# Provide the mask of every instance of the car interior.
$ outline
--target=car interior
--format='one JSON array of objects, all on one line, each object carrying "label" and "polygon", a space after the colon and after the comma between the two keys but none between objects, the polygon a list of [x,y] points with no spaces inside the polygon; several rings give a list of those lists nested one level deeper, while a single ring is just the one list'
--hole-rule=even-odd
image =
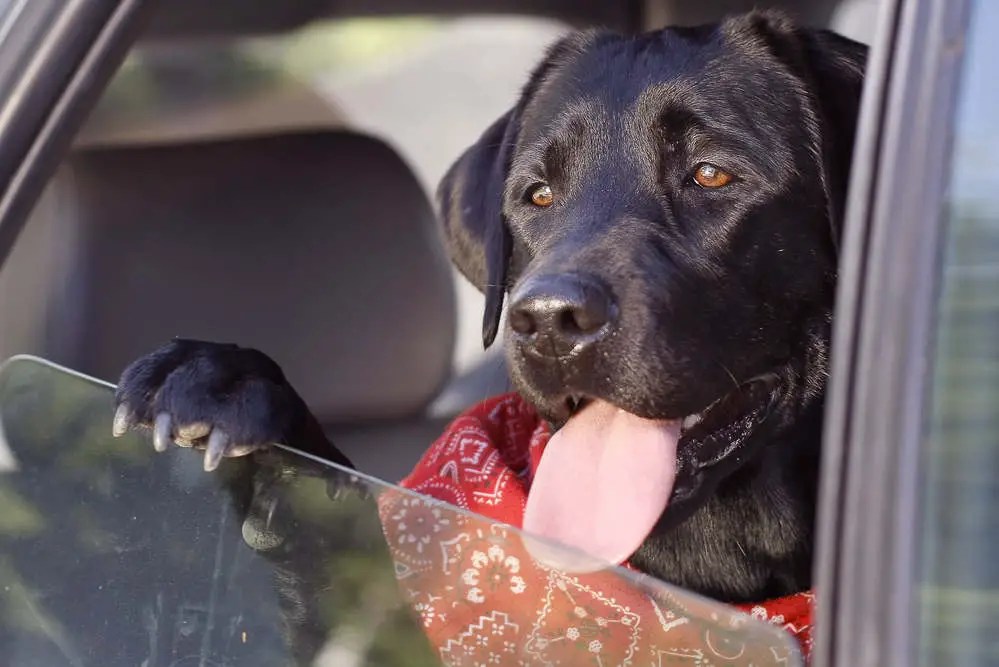
[{"label": "car interior", "polygon": [[[878,0],[716,0],[694,3],[677,0],[492,0],[470,4],[447,0],[254,0],[176,0],[161,3],[139,43],[101,101],[33,213],[0,276],[0,341],[2,357],[28,352],[112,382],[130,360],[175,336],[233,342],[262,349],[280,363],[337,443],[359,468],[384,480],[399,480],[456,413],[509,387],[498,344],[484,352],[480,336],[482,299],[451,267],[436,231],[432,189],[453,158],[508,106],[547,44],[568,29],[592,26],[638,31],[668,24],[696,24],[762,5],[783,8],[810,25],[826,26],[869,44],[878,13]],[[383,24],[387,41],[399,17],[423,20],[424,32],[363,62],[346,58],[333,71],[307,75],[246,56],[248,44],[261,53],[287,54],[292,41],[322,26],[364,23],[375,34]]]}]

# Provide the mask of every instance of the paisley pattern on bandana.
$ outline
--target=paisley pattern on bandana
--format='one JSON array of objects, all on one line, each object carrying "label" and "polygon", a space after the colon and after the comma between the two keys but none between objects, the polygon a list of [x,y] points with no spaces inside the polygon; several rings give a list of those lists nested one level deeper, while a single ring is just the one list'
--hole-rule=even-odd
[{"label": "paisley pattern on bandana", "polygon": [[[533,408],[515,393],[483,401],[455,420],[400,485],[431,498],[427,499],[390,491],[379,498],[381,521],[394,557],[398,582],[446,665],[591,665],[601,667],[628,665],[711,667],[752,667],[792,664],[787,646],[760,632],[747,641],[743,631],[748,616],[782,628],[796,638],[804,656],[810,655],[813,594],[807,592],[776,600],[730,608],[731,614],[719,614],[715,605],[700,608],[696,596],[684,596],[683,602],[652,587],[642,588],[640,575],[632,582],[607,572],[573,575],[544,567],[532,559],[518,534],[507,526],[520,527],[531,477],[551,433]],[[477,521],[475,516],[436,503],[441,501],[498,523]]]}]

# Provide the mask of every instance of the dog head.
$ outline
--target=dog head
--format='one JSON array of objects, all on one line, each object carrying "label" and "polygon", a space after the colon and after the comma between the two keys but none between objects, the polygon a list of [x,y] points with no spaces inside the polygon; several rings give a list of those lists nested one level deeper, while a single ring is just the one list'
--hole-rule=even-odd
[{"label": "dog head", "polygon": [[622,561],[656,528],[683,520],[771,434],[787,426],[801,407],[821,396],[837,269],[837,247],[866,56],[865,47],[830,32],[800,28],[776,13],[753,13],[710,26],[667,29],[633,37],[593,32],[572,34],[553,46],[513,106],[449,170],[438,193],[445,238],[455,265],[487,296],[482,338],[492,344],[507,300],[506,356],[515,386],[556,428],[532,486],[524,526],[613,561]]}]

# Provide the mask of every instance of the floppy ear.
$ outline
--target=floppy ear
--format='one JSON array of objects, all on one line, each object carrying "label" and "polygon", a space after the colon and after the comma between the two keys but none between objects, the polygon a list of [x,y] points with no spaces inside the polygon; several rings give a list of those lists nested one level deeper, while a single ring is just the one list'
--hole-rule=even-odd
[{"label": "floppy ear", "polygon": [[801,36],[806,62],[811,72],[823,127],[821,141],[826,191],[835,247],[838,252],[857,127],[868,51],[866,46],[830,31],[810,29],[802,31]]},{"label": "floppy ear", "polygon": [[516,146],[524,109],[550,74],[604,35],[600,30],[575,31],[563,37],[549,47],[545,56],[530,76],[515,107],[498,119],[451,167],[438,187],[437,196],[445,244],[453,262],[464,276],[484,293],[486,298],[483,322],[483,343],[488,349],[497,335],[507,288],[507,275],[514,246],[503,213],[503,198],[505,183]]},{"label": "floppy ear", "polygon": [[770,10],[750,13],[747,19],[775,55],[805,84],[803,92],[807,97],[811,111],[819,125],[815,139],[822,162],[822,174],[834,245],[838,249],[861,100],[868,49],[865,45],[828,30],[803,27],[795,24],[785,14]]},{"label": "floppy ear", "polygon": [[450,168],[439,185],[437,196],[445,242],[452,260],[462,274],[485,295],[485,310],[483,318],[483,345],[488,348],[497,336],[504,301],[512,243],[503,213],[503,192],[519,126],[520,109],[519,105],[495,122]]}]

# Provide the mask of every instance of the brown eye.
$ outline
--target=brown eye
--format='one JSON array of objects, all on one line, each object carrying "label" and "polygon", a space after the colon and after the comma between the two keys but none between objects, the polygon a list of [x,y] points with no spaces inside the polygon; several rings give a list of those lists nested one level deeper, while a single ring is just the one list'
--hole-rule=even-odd
[{"label": "brown eye", "polygon": [[693,177],[695,182],[702,187],[707,188],[717,188],[722,187],[730,183],[733,178],[731,174],[709,163],[702,163],[697,168]]},{"label": "brown eye", "polygon": [[533,204],[540,207],[548,207],[553,203],[554,197],[551,187],[546,184],[542,184],[535,187],[530,193],[530,199]]}]

